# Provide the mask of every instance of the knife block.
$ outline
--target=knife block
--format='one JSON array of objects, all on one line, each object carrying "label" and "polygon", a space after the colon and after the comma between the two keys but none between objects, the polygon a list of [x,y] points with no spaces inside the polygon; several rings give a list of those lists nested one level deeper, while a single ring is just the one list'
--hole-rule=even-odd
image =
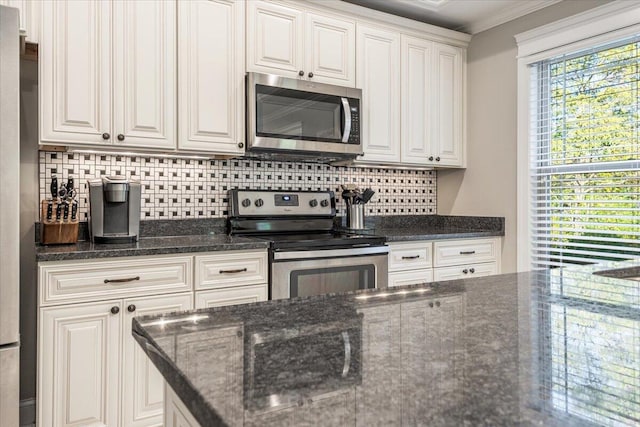
[{"label": "knife block", "polygon": [[41,244],[67,244],[76,243],[78,239],[78,230],[79,224],[78,217],[72,221],[70,212],[68,218],[65,222],[62,218],[58,221],[55,220],[55,214],[58,203],[57,201],[53,201],[53,219],[47,222],[47,206],[49,202],[46,200],[42,200],[41,205],[41,236],[40,240]]}]

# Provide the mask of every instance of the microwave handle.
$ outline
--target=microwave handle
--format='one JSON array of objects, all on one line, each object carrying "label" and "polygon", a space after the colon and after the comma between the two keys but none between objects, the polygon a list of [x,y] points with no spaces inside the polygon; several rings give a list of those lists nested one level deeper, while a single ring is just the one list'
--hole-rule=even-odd
[{"label": "microwave handle", "polygon": [[349,373],[351,362],[351,347],[349,338],[349,334],[347,331],[343,331],[342,336],[344,344],[344,362],[342,374],[342,378],[346,378]]},{"label": "microwave handle", "polygon": [[342,143],[347,143],[351,132],[351,111],[349,101],[345,96],[341,98],[343,108],[344,120],[345,125],[344,126],[344,130],[342,138]]}]

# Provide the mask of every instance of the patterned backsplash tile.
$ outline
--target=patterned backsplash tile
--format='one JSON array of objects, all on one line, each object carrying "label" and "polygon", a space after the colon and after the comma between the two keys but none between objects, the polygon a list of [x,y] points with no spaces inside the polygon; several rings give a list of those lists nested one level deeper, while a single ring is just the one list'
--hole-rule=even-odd
[{"label": "patterned backsplash tile", "polygon": [[141,219],[177,219],[226,217],[228,208],[227,191],[234,188],[289,190],[330,190],[335,192],[339,214],[344,214],[345,204],[340,198],[340,184],[355,183],[362,189],[370,187],[377,193],[366,206],[367,215],[381,215],[436,214],[436,171],[428,171],[333,166],[311,163],[243,159],[221,160],[198,160],[144,156],[136,157],[113,155],[66,153],[40,151],[40,199],[49,197],[49,186],[52,175],[57,175],[59,184],[65,182],[70,175],[74,178],[78,193],[80,220],[86,219],[88,210],[88,197],[87,180],[104,176],[118,175],[140,180],[142,185]]}]

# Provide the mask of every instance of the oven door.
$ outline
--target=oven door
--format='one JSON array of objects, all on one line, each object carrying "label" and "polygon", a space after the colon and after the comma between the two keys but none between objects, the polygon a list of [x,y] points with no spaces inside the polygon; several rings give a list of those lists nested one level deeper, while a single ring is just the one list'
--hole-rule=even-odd
[{"label": "oven door", "polygon": [[307,251],[274,252],[272,259],[270,287],[271,299],[282,299],[296,297],[346,292],[360,289],[379,288],[386,288],[388,280],[388,254],[389,248],[385,246]]},{"label": "oven door", "polygon": [[308,82],[280,77],[250,73],[248,77],[248,101],[249,149],[289,151],[301,151],[313,153],[325,153],[351,155],[362,154],[359,120],[360,100],[356,89]]}]

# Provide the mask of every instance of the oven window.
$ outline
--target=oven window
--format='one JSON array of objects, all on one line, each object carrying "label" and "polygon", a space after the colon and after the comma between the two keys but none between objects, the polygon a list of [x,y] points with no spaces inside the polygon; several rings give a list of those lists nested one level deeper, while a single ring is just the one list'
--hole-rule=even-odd
[{"label": "oven window", "polygon": [[290,297],[319,295],[329,293],[339,293],[362,289],[375,288],[375,266],[370,264],[368,265],[362,265],[342,267],[334,267],[292,271],[290,277]]},{"label": "oven window", "polygon": [[295,90],[256,85],[256,136],[286,139],[312,140],[327,142],[342,142],[342,105],[340,97]]}]

